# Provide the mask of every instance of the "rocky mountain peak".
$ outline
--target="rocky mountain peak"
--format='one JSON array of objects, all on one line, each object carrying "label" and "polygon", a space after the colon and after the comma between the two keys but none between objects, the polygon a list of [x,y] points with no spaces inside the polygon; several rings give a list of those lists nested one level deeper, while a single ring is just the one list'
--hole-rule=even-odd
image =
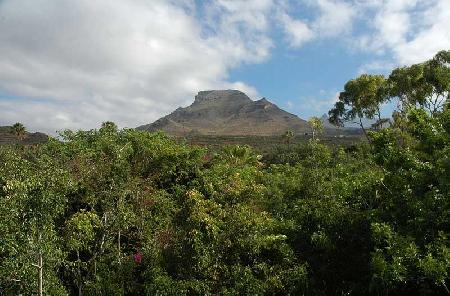
[{"label": "rocky mountain peak", "polygon": [[200,134],[211,135],[281,135],[287,130],[293,130],[296,134],[301,134],[309,130],[309,126],[307,122],[290,113],[279,108],[265,98],[255,101],[251,100],[245,93],[237,90],[210,90],[208,91],[200,91],[195,97],[194,103],[187,107],[178,109],[172,113],[150,124],[139,127],[137,129],[152,131],[162,130],[170,134],[179,135],[184,135],[194,131]]},{"label": "rocky mountain peak", "polygon": [[217,100],[228,101],[232,101],[251,102],[251,99],[244,93],[240,91],[236,90],[210,90],[206,91],[201,91],[196,95],[194,100],[194,104],[198,104],[203,103],[210,101]]}]

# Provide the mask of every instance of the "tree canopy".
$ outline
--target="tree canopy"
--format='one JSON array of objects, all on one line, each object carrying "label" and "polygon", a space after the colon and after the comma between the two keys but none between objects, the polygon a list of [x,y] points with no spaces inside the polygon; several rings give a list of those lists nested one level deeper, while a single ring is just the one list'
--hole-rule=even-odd
[{"label": "tree canopy", "polygon": [[366,129],[363,123],[363,119],[376,120],[374,127],[380,127],[388,120],[381,117],[381,109],[383,104],[389,102],[396,103],[398,112],[403,114],[402,119],[410,108],[421,108],[432,114],[442,109],[446,101],[450,101],[450,51],[441,51],[434,56],[434,58],[425,62],[404,67],[394,69],[387,78],[382,75],[372,75],[364,74],[346,83],[343,92],[341,92],[338,100],[329,112],[329,121],[338,126],[342,126],[347,122],[357,122],[366,134]]},{"label": "tree canopy", "polygon": [[330,147],[315,139],[296,145],[281,145],[264,154],[247,146],[225,146],[213,151],[205,147],[193,146],[162,134],[118,128],[113,122],[106,122],[98,129],[74,132],[69,130],[43,144],[31,146],[0,146],[0,295],[364,295],[448,295],[450,280],[450,105],[432,105],[436,97],[448,99],[448,52],[441,52],[433,59],[416,67],[396,69],[390,77],[362,76],[346,84],[344,93],[330,114],[337,114],[336,120],[379,117],[379,105],[386,100],[400,100],[391,126],[366,131],[371,141],[348,147]]}]

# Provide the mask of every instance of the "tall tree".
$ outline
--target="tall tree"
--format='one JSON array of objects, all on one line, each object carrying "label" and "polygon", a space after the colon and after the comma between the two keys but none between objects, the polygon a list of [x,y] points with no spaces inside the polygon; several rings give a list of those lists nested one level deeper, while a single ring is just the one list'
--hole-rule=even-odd
[{"label": "tall tree", "polygon": [[401,113],[406,114],[408,108],[417,107],[423,108],[432,114],[442,108],[445,101],[448,98],[450,89],[450,51],[441,51],[432,59],[423,63],[415,64],[408,67],[402,67],[393,70],[388,79],[389,93],[390,98],[398,98],[398,106]]},{"label": "tall tree", "polygon": [[64,289],[57,277],[57,268],[62,264],[62,248],[58,234],[57,220],[61,219],[66,205],[65,193],[69,182],[65,171],[55,166],[55,162],[51,158],[44,155],[35,154],[31,157],[14,152],[6,151],[0,156],[3,160],[0,169],[0,184],[8,184],[0,187],[0,216],[2,237],[0,250],[0,269],[2,274],[0,282],[0,289],[4,288],[14,290],[16,295],[26,292],[35,291],[37,295],[64,293]]},{"label": "tall tree", "polygon": [[311,117],[308,121],[311,127],[312,133],[312,139],[315,140],[317,136],[324,132],[324,127],[323,123],[320,118],[316,117]]},{"label": "tall tree", "polygon": [[367,138],[368,138],[363,122],[363,118],[381,120],[381,106],[388,98],[386,91],[386,79],[381,75],[370,75],[364,74],[359,77],[346,83],[343,92],[340,93],[338,102],[335,104],[334,108],[329,111],[329,119],[331,123],[339,126],[343,126],[345,122],[349,121],[359,124]]}]

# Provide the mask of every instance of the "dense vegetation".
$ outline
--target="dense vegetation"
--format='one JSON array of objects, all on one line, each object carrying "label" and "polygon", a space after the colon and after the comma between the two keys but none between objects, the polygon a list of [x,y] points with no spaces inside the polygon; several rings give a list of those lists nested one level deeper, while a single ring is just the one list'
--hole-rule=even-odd
[{"label": "dense vegetation", "polygon": [[105,123],[97,130],[62,133],[60,139],[36,146],[4,146],[0,148],[0,295],[31,295],[41,291],[46,295],[376,295],[449,295],[450,249],[450,159],[449,52],[442,52],[429,62],[395,70],[389,78],[365,75],[349,82],[330,116],[336,123],[361,117],[377,118],[380,104],[391,100],[399,103],[387,129],[376,126],[366,133],[370,140],[349,148],[330,147],[321,143],[320,138],[296,145],[281,145],[263,156],[246,146],[226,146],[214,153],[205,148],[180,143],[162,134],[142,132],[130,129],[118,130],[113,123]]},{"label": "dense vegetation", "polygon": [[[294,146],[298,144],[305,144],[312,138],[312,134],[304,135],[293,135],[287,139],[286,134],[275,136],[224,136],[202,135],[189,136],[177,139],[190,144],[207,147],[211,151],[215,151],[219,150],[224,146],[238,145],[243,146],[251,146],[256,152],[261,154],[272,153],[273,150],[284,146]],[[320,135],[320,141],[321,143],[331,147],[344,146],[353,146],[364,140],[364,136],[358,130],[358,133],[347,135],[330,135],[326,133]]]}]

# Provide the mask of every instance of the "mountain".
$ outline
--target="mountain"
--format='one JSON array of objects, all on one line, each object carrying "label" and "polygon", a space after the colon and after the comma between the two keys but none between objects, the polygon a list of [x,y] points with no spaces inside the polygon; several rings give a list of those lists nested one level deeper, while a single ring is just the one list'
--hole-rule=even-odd
[{"label": "mountain", "polygon": [[9,126],[0,126],[0,145],[5,144],[24,144],[28,145],[42,143],[47,141],[49,137],[45,134],[37,132],[35,133],[26,133],[23,139],[18,139],[15,135],[11,133],[11,127]]},{"label": "mountain", "polygon": [[261,136],[280,135],[288,130],[292,130],[297,134],[302,134],[310,132],[310,126],[306,121],[296,116],[281,109],[264,98],[260,100],[256,101],[251,100],[247,95],[240,91],[236,90],[213,90],[209,91],[201,91],[197,94],[193,103],[189,106],[185,108],[179,108],[170,114],[152,123],[136,128],[140,130],[154,131],[161,130],[174,135],[182,136],[191,133],[197,133],[205,135],[256,135]]},{"label": "mountain", "polygon": [[329,122],[328,117],[328,115],[327,114],[323,114],[320,118],[320,119],[323,124],[324,128],[336,128],[336,126],[335,126]]}]

